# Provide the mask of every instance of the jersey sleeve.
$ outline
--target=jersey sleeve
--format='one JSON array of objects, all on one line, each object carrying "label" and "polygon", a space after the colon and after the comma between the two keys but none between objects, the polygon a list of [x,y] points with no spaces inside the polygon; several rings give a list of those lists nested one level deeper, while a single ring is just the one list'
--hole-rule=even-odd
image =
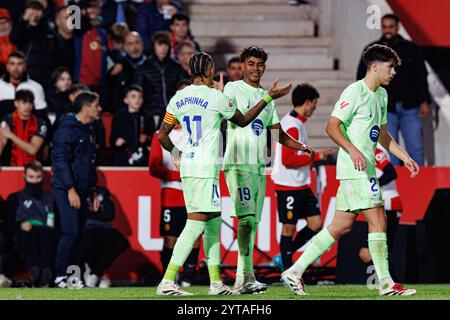
[{"label": "jersey sleeve", "polygon": [[38,128],[36,133],[35,136],[38,136],[44,139],[46,139],[46,138],[48,134],[48,127],[47,123],[43,120],[42,119],[38,119]]},{"label": "jersey sleeve", "polygon": [[220,92],[219,92],[217,96],[217,108],[218,112],[222,115],[225,120],[227,120],[233,117],[236,111],[236,104],[232,101],[234,100],[230,98],[226,95]]},{"label": "jersey sleeve", "polygon": [[387,92],[383,87],[383,103],[382,116],[381,123],[379,124],[383,125],[387,124],[387,113],[388,97]]},{"label": "jersey sleeve", "polygon": [[334,111],[332,112],[332,116],[336,117],[344,123],[346,123],[352,119],[357,107],[358,102],[357,101],[357,88],[353,87],[347,87],[342,93],[338,101],[335,105]]},{"label": "jersey sleeve", "polygon": [[175,124],[177,122],[176,115],[176,111],[174,105],[173,107],[172,99],[167,106],[165,116],[164,115],[163,121],[171,125]]}]

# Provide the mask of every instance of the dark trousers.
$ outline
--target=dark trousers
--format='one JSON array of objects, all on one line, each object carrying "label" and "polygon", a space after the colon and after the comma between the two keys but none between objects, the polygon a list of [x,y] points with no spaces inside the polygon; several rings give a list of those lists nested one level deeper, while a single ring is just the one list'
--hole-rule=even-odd
[{"label": "dark trousers", "polygon": [[3,250],[5,241],[4,238],[3,234],[0,230],[0,274],[2,274],[4,273],[3,268]]},{"label": "dark trousers", "polygon": [[98,228],[94,227],[85,229],[82,234],[81,249],[83,259],[89,266],[94,274],[100,277],[104,274],[105,270],[110,267],[116,258],[125,250],[130,246],[126,238],[118,231],[112,228]]},{"label": "dark trousers", "polygon": [[26,261],[28,268],[37,267],[41,270],[45,268],[52,268],[55,257],[55,249],[56,239],[54,230],[45,227],[33,226],[30,231],[26,232],[21,229],[17,231],[17,243],[21,257]]},{"label": "dark trousers", "polygon": [[80,265],[79,246],[79,240],[89,212],[87,201],[87,194],[79,194],[81,202],[81,208],[77,210],[71,207],[68,198],[68,193],[66,190],[54,189],[52,191],[60,222],[60,235],[57,247],[56,256],[56,264],[55,269],[57,277],[63,276],[67,276],[67,268],[71,265]]}]

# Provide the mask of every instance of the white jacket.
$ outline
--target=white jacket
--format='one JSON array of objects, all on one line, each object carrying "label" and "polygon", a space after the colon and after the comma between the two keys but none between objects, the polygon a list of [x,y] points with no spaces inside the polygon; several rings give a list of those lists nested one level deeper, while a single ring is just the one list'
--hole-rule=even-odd
[{"label": "white jacket", "polygon": [[42,86],[37,82],[27,77],[27,79],[21,83],[16,87],[10,82],[5,81],[4,78],[0,79],[0,101],[10,100],[14,100],[15,96],[15,92],[22,89],[27,89],[33,92],[35,100],[34,101],[34,106],[35,110],[42,110],[47,108],[47,104],[45,98],[44,90]]}]

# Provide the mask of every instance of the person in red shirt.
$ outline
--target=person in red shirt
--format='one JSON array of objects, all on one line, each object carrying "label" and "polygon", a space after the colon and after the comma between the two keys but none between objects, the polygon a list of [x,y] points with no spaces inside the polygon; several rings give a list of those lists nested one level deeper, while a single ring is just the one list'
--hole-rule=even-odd
[{"label": "person in red shirt", "polygon": [[33,109],[34,97],[33,93],[29,90],[24,89],[17,91],[14,102],[16,110],[12,114],[6,115],[0,123],[0,153],[3,165],[14,166],[25,166],[35,160],[37,155],[43,144],[47,135],[48,130],[46,122],[38,118],[32,114]]},{"label": "person in red shirt", "polygon": [[[317,150],[313,155],[291,149],[278,143],[276,145],[275,158],[271,177],[274,182],[277,197],[279,220],[283,225],[280,241],[280,248],[281,256],[275,256],[273,261],[282,271],[292,266],[292,255],[312,238],[315,234],[321,230],[323,225],[318,202],[311,189],[311,181],[310,174],[311,166],[316,162],[325,160],[332,151],[327,149]],[[315,88],[307,84],[300,84],[293,90],[292,97],[293,110],[281,120],[281,124],[286,133],[301,143],[308,144],[308,138],[305,123],[315,110],[320,95]],[[308,224],[294,236],[298,220],[304,218]]]},{"label": "person in red shirt", "polygon": [[10,34],[12,30],[12,20],[8,10],[4,8],[0,8],[0,74],[4,74],[6,64],[8,60],[9,55],[16,50],[16,46],[10,42]]},{"label": "person in red shirt", "polygon": [[[179,171],[173,163],[169,152],[163,149],[158,139],[158,132],[155,132],[152,140],[149,164],[150,174],[155,177],[161,179],[161,212],[160,233],[164,240],[164,244],[161,253],[161,260],[163,267],[163,272],[165,271],[172,255],[174,246],[186,223],[187,217],[187,213],[184,200],[180,175]],[[181,282],[181,286],[191,286],[196,272],[196,268],[200,246],[200,239],[198,239],[184,265],[183,281]],[[183,142],[183,137],[181,128],[178,124],[170,134],[171,139],[180,149]]]}]

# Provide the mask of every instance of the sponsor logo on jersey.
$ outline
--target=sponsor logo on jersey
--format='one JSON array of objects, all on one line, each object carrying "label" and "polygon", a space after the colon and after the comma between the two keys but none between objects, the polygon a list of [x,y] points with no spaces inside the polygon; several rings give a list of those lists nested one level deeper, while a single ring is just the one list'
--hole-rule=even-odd
[{"label": "sponsor logo on jersey", "polygon": [[257,119],[252,122],[252,127],[251,125],[254,134],[257,136],[260,136],[262,134],[264,127],[262,121],[259,119]]},{"label": "sponsor logo on jersey", "polygon": [[340,104],[340,109],[343,109],[347,107],[348,105],[349,107],[349,102],[345,101],[342,101]]},{"label": "sponsor logo on jersey", "polygon": [[370,138],[373,143],[377,142],[379,137],[380,131],[380,127],[377,125],[375,125],[371,128],[370,133]]}]

